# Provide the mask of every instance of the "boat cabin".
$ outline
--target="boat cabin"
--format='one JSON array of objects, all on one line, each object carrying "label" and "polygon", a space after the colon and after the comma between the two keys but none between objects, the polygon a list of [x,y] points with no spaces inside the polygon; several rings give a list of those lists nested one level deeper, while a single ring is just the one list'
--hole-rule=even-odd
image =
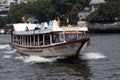
[{"label": "boat cabin", "polygon": [[11,40],[13,44],[21,46],[31,47],[35,46],[36,47],[41,47],[53,45],[67,42],[70,42],[81,39],[84,37],[86,37],[86,33],[87,29],[86,27],[78,27],[80,26],[74,27],[63,27],[57,26],[56,22],[55,21],[51,21],[50,23],[49,21],[49,26],[46,22],[39,24],[41,25],[37,24],[33,24],[23,23],[25,24],[21,23],[16,24],[12,25],[14,26],[14,30],[12,34],[12,40]]}]

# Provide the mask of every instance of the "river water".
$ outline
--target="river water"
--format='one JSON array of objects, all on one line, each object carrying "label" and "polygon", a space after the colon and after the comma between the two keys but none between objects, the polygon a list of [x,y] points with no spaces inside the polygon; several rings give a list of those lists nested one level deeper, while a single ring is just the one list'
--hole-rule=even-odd
[{"label": "river water", "polygon": [[120,78],[120,34],[91,34],[89,35],[90,39],[91,39],[90,44],[85,50],[79,58],[83,60],[73,61],[67,61],[67,62],[63,60],[57,61],[58,58],[50,58],[48,59],[36,56],[24,57],[21,56],[14,51],[16,50],[11,50],[10,46],[9,45],[10,39],[10,35],[2,34],[0,34],[0,80],[119,80]]}]

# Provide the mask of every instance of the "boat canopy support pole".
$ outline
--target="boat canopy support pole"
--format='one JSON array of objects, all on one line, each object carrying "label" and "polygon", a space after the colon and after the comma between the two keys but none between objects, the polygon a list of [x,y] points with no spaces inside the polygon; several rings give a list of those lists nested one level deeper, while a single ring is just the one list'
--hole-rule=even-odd
[{"label": "boat canopy support pole", "polygon": [[20,35],[20,46],[22,43],[22,37]]},{"label": "boat canopy support pole", "polygon": [[65,38],[65,32],[63,30],[63,37],[64,43],[66,41]]},{"label": "boat canopy support pole", "polygon": [[38,34],[38,40],[37,42],[38,44],[37,43],[38,47],[40,43],[39,39],[39,36]]},{"label": "boat canopy support pole", "polygon": [[45,45],[45,41],[44,43],[45,39],[45,35],[43,33],[43,45]]},{"label": "boat canopy support pole", "polygon": [[52,34],[50,34],[50,44],[52,44]]},{"label": "boat canopy support pole", "polygon": [[78,33],[79,33],[77,30],[77,41],[79,38]]},{"label": "boat canopy support pole", "polygon": [[33,37],[33,46],[35,46],[35,34]]},{"label": "boat canopy support pole", "polygon": [[23,36],[23,43],[24,41],[23,45],[27,45],[27,41],[26,40],[27,36]]},{"label": "boat canopy support pole", "polygon": [[30,38],[30,45],[31,47],[31,43],[32,39],[31,41],[31,35]]},{"label": "boat canopy support pole", "polygon": [[28,46],[29,45],[28,40],[28,35],[25,37],[27,37],[27,41],[26,45]]},{"label": "boat canopy support pole", "polygon": [[15,37],[12,33],[11,37],[12,35],[11,39],[11,42],[14,43]]}]

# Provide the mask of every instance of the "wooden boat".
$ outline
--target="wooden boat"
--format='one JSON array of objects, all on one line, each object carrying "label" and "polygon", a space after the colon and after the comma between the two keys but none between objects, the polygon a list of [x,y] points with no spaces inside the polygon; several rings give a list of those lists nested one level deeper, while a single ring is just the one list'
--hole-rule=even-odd
[{"label": "wooden boat", "polygon": [[58,26],[56,21],[54,20],[49,22],[49,26],[47,23],[48,22],[41,23],[39,26],[39,24],[21,23],[13,24],[13,29],[14,29],[11,35],[11,44],[10,42],[11,47],[16,49],[19,54],[26,56],[35,55],[45,57],[71,57],[75,56],[75,57],[79,56],[80,53],[84,47],[86,47],[90,39],[87,37],[86,32],[88,31],[87,27],[73,26],[75,27],[70,26],[68,27],[62,26]]}]

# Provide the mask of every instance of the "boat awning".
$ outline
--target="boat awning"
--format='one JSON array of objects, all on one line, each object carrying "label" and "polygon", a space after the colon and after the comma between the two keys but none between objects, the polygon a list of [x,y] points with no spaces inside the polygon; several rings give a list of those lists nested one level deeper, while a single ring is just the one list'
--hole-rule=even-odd
[{"label": "boat awning", "polygon": [[34,29],[39,27],[39,24],[33,24],[29,23],[31,24],[25,23],[15,23],[17,24],[13,24],[13,27],[15,31],[21,31],[32,30],[36,30]]}]

